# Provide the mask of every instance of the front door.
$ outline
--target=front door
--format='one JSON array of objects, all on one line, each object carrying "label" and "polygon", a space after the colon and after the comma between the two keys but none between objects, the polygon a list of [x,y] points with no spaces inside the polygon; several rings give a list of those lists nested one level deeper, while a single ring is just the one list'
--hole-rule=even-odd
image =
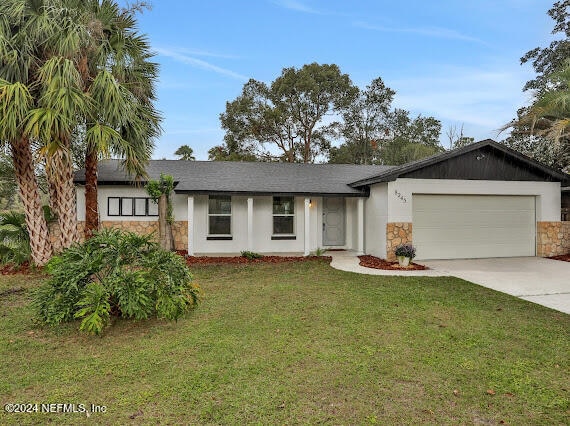
[{"label": "front door", "polygon": [[345,246],[345,207],[344,198],[329,198],[325,197],[323,200],[323,246]]}]

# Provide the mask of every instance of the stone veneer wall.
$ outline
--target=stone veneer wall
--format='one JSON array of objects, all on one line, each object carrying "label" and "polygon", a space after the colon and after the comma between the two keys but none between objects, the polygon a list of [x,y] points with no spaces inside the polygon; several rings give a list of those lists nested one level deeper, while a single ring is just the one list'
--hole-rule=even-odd
[{"label": "stone veneer wall", "polygon": [[386,260],[391,261],[395,261],[396,257],[394,251],[399,244],[412,244],[412,223],[406,222],[395,222],[391,223],[387,223],[386,228]]},{"label": "stone veneer wall", "polygon": [[570,222],[567,221],[563,222],[537,222],[537,248],[536,255],[542,257],[548,257],[570,253]]},{"label": "stone veneer wall", "polygon": [[[141,235],[145,234],[154,233],[158,236],[158,221],[101,221],[101,227],[108,228],[112,227],[134,232]],[[187,250],[188,246],[188,221],[175,221],[172,226],[172,229],[176,250]],[[57,242],[60,231],[57,223],[51,223],[49,227],[50,231],[50,237],[53,243]],[[85,221],[79,221],[77,227],[80,238],[83,240]]]}]

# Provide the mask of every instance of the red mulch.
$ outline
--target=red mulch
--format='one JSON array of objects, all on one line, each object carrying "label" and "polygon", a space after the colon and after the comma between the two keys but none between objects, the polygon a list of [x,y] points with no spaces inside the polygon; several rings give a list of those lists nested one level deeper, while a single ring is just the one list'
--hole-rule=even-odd
[{"label": "red mulch", "polygon": [[549,259],[558,260],[563,261],[570,262],[570,254],[564,254],[566,255],[561,255],[549,257]]},{"label": "red mulch", "polygon": [[32,268],[31,267],[29,263],[30,262],[26,262],[19,266],[12,264],[1,265],[0,268],[0,275],[18,275],[16,274],[26,275],[30,273]]},{"label": "red mulch", "polygon": [[243,256],[227,257],[197,256],[188,256],[182,250],[177,253],[184,257],[189,266],[196,265],[236,264],[272,263],[298,262],[307,261],[324,261],[329,262],[333,259],[328,256],[308,256],[304,257],[298,256],[266,256],[256,259],[249,259]]},{"label": "red mulch", "polygon": [[403,267],[398,264],[398,262],[390,262],[380,258],[373,256],[368,255],[359,256],[360,262],[360,266],[377,269],[390,270],[423,270],[430,269],[425,266],[421,265],[411,262],[408,267]]}]

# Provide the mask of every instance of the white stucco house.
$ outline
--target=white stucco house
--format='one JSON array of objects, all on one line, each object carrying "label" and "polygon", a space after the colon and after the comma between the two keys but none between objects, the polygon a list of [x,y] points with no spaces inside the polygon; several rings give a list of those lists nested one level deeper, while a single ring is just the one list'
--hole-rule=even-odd
[{"label": "white stucco house", "polygon": [[[318,248],[345,249],[391,259],[397,244],[411,242],[417,249],[417,259],[439,259],[526,256],[549,256],[570,251],[568,222],[561,222],[561,185],[567,185],[568,177],[492,140],[487,140],[402,166],[380,166],[156,160],[151,161],[147,169],[149,177],[155,179],[162,173],[172,175],[176,183],[173,199],[175,221],[174,230],[177,249],[185,250],[191,255],[239,254],[243,249],[261,253],[308,254]],[[144,188],[133,184],[114,160],[100,162],[98,174],[100,219],[103,226],[117,226],[141,232],[157,230],[157,207],[148,197]],[[80,225],[85,219],[84,172],[78,172],[75,178],[77,185],[78,219]]]}]

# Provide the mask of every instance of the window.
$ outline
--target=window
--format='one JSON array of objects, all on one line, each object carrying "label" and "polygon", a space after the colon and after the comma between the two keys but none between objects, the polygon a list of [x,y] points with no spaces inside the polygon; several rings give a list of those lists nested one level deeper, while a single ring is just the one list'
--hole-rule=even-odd
[{"label": "window", "polygon": [[147,199],[145,198],[135,198],[134,201],[134,215],[137,216],[146,216],[147,214],[147,206],[146,208],[147,203]]},{"label": "window", "polygon": [[158,207],[157,203],[154,203],[152,199],[148,198],[118,197],[108,197],[108,216],[158,216]]},{"label": "window", "polygon": [[109,197],[108,200],[108,216],[120,216],[120,198],[115,198]]},{"label": "window", "polygon": [[211,195],[209,196],[208,213],[208,232],[209,236],[208,239],[231,239],[231,196]]},{"label": "window", "polygon": [[295,239],[294,230],[294,197],[273,197],[273,235],[272,239]]},{"label": "window", "polygon": [[133,198],[122,198],[121,201],[121,216],[132,216],[133,214]]}]

